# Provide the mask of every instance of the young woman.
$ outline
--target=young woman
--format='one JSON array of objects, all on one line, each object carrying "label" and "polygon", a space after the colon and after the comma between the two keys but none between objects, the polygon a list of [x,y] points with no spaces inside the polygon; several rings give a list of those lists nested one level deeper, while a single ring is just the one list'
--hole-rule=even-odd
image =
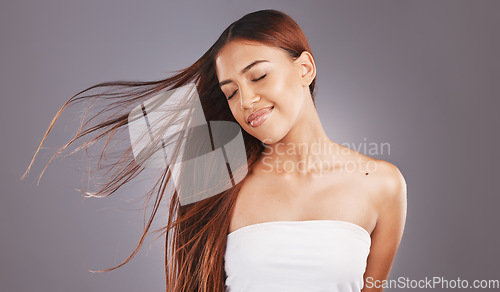
[{"label": "young woman", "polygon": [[[112,100],[112,104],[95,115],[94,119],[105,113],[112,113],[111,117],[85,130],[81,131],[54,156],[78,139],[101,129],[101,133],[84,146],[106,137],[108,143],[117,132],[126,128],[129,110],[162,90],[178,88],[190,82],[195,82],[206,119],[232,121],[239,124],[242,130],[248,162],[248,175],[229,190],[203,200],[181,207],[175,190],[171,196],[168,222],[163,229],[166,236],[166,251],[165,262],[167,291],[369,291],[383,291],[376,283],[387,279],[403,233],[406,214],[406,183],[398,168],[391,163],[371,158],[330,140],[323,129],[314,103],[316,72],[315,60],[304,33],[288,15],[275,10],[260,10],[246,15],[229,26],[207,52],[191,66],[164,80],[148,82],[112,82],[98,84],[75,95],[61,108],[47,131],[39,149],[61,112],[67,105],[92,98]],[[93,195],[111,194],[142,171],[142,166],[136,164],[129,148],[113,166],[117,169],[104,186]],[[163,169],[160,178],[149,194],[157,190],[155,206],[138,247],[121,265],[105,271],[116,269],[129,261],[139,249],[151,225],[170,178],[169,167]],[[76,97],[90,89],[118,87],[119,91]]]}]

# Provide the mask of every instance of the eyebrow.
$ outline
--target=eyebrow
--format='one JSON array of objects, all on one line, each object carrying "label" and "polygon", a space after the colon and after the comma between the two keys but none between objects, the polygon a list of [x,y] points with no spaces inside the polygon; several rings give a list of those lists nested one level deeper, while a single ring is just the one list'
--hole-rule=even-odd
[{"label": "eyebrow", "polygon": [[[255,65],[264,62],[270,62],[267,60],[256,60],[241,70],[240,75],[243,74],[249,70]],[[219,87],[222,87],[224,85],[232,82],[232,80],[224,80],[219,83]]]}]

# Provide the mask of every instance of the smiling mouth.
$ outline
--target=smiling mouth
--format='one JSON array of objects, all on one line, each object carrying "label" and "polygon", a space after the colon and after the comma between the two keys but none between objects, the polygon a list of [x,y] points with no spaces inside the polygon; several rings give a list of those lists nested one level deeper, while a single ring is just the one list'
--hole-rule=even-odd
[{"label": "smiling mouth", "polygon": [[274,108],[274,106],[270,106],[272,107],[264,108],[260,109],[250,116],[248,124],[249,124],[254,128],[259,126],[264,123],[267,119],[267,118],[272,112]]}]

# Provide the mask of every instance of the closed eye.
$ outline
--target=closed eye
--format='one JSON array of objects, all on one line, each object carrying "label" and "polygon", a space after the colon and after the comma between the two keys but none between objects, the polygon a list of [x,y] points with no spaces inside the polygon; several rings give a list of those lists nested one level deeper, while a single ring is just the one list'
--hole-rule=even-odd
[{"label": "closed eye", "polygon": [[[268,74],[264,74],[264,75],[256,79],[251,80],[255,82],[256,82],[266,77],[267,75]],[[239,90],[235,90],[235,92],[228,98],[226,99],[228,100],[232,98],[237,92]]]},{"label": "closed eye", "polygon": [[268,74],[264,74],[264,75],[257,79],[251,80],[255,82],[256,82],[266,77],[267,75]]}]

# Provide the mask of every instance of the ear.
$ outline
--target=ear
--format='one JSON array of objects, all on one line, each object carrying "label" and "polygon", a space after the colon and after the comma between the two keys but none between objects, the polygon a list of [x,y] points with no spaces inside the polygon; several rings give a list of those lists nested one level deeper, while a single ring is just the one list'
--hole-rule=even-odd
[{"label": "ear", "polygon": [[299,66],[301,75],[300,74],[301,81],[302,79],[302,84],[304,87],[308,87],[312,82],[316,76],[316,68],[314,60],[312,54],[307,51],[305,51],[301,53],[301,54],[295,61],[295,63]]}]

